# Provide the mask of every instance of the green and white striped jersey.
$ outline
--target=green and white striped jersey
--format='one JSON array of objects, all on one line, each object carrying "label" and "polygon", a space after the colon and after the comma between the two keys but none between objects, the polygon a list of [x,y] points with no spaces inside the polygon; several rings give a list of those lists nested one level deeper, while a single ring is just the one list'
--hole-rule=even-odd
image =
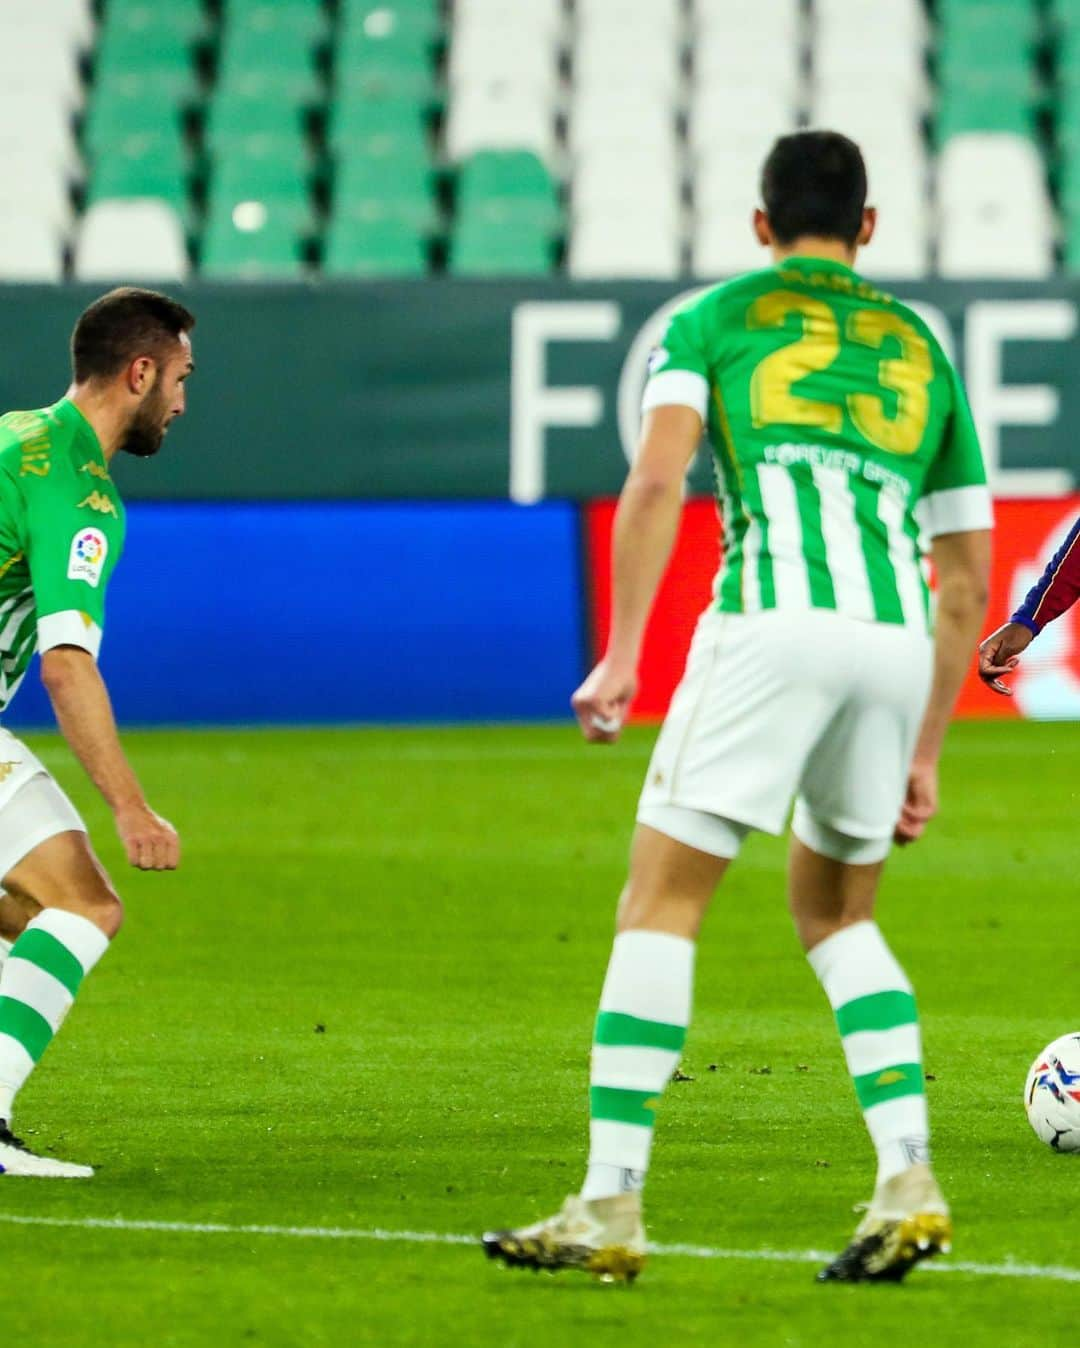
[{"label": "green and white striped jersey", "polygon": [[105,592],[124,542],[124,511],[94,430],[74,403],[64,398],[51,407],[33,411],[12,412],[0,417],[0,711],[10,703],[36,650],[44,651],[63,644],[81,647],[97,658],[104,624]]},{"label": "green and white striped jersey", "polygon": [[825,608],[862,620],[928,627],[929,604],[924,541],[939,534],[992,528],[992,505],[977,437],[958,376],[925,323],[911,310],[838,262],[798,256],[709,290],[677,310],[651,360],[643,407],[686,404],[702,415],[714,453],[717,491],[724,528],[724,558],[716,584],[716,604],[722,612]]}]

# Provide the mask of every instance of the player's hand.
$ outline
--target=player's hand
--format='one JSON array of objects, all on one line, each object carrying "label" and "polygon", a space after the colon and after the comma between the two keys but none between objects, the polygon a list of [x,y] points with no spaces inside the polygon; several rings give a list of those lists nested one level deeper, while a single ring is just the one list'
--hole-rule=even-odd
[{"label": "player's hand", "polygon": [[637,674],[633,667],[620,665],[604,657],[570,699],[585,740],[597,743],[614,743],[620,734],[623,721],[637,689]]},{"label": "player's hand", "polygon": [[123,808],[116,813],[116,826],[130,864],[142,870],[175,870],[180,859],[180,844],[177,832],[171,824],[145,805]]},{"label": "player's hand", "polygon": [[978,673],[983,682],[995,692],[1009,697],[1013,696],[1013,689],[1003,682],[1003,676],[1011,673],[1017,668],[1021,654],[1033,640],[1033,633],[1025,625],[1010,622],[1004,625],[985,639],[978,648]]},{"label": "player's hand", "polygon": [[910,769],[906,796],[894,833],[894,841],[901,845],[907,845],[921,838],[930,819],[936,814],[938,806],[938,778],[936,762],[914,762]]}]

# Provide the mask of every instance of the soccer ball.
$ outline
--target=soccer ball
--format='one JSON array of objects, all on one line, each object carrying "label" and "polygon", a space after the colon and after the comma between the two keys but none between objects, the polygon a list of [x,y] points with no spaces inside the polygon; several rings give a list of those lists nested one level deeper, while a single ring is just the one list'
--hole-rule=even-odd
[{"label": "soccer ball", "polygon": [[1059,1152],[1080,1151],[1080,1032],[1064,1035],[1052,1042],[1036,1058],[1027,1077],[1024,1095],[1025,1107],[1030,1124],[1040,1139]]}]

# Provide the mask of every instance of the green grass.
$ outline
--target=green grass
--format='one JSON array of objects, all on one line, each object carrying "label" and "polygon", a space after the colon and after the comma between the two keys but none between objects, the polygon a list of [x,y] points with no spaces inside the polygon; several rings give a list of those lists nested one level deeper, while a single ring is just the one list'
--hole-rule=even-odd
[{"label": "green grass", "polygon": [[[615,752],[585,749],[568,727],[509,729],[140,734],[128,741],[154,803],[180,826],[187,850],[176,876],[145,876],[125,869],[108,820],[55,740],[33,740],[84,809],[101,853],[128,900],[128,925],[20,1100],[17,1124],[39,1147],[101,1167],[85,1185],[0,1181],[0,1215],[471,1232],[544,1214],[581,1182],[587,1054],[633,811],[652,733],[634,731]],[[1080,1286],[922,1271],[901,1288],[816,1288],[812,1265],[657,1257],[632,1290],[515,1273],[489,1266],[475,1248],[272,1236],[15,1226],[0,1221],[6,1338],[33,1345],[601,1344],[648,1345],[1066,1344]],[[1019,1099],[1028,1062],[1049,1039],[1080,1024],[1076,819],[1080,726],[967,725],[954,730],[945,771],[943,813],[926,842],[891,861],[879,918],[921,995],[938,1170],[956,1210],[958,1260],[1079,1266],[1072,1206],[1080,1161],[1051,1154],[1027,1129]],[[684,1082],[671,1086],[662,1108],[647,1205],[653,1239],[742,1249],[831,1250],[844,1244],[872,1180],[872,1160],[827,1008],[790,932],[783,899],[783,842],[757,837],[732,872],[705,926]]]}]

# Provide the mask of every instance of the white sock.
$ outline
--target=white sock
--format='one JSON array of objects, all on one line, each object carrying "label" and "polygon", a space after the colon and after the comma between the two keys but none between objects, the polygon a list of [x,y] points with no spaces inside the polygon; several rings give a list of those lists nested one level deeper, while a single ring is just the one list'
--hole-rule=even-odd
[{"label": "white sock", "polygon": [[916,1163],[929,1161],[929,1133],[919,1023],[912,987],[873,921],[863,921],[838,931],[813,948],[807,956],[835,1012],[845,1054],[868,1129],[877,1152],[879,1185]]},{"label": "white sock", "polygon": [[590,1156],[581,1196],[589,1201],[641,1189],[649,1163],[655,1107],[680,1058],[690,1016],[695,943],[667,933],[634,929],[616,936],[601,997],[594,1037],[590,1081]]}]

